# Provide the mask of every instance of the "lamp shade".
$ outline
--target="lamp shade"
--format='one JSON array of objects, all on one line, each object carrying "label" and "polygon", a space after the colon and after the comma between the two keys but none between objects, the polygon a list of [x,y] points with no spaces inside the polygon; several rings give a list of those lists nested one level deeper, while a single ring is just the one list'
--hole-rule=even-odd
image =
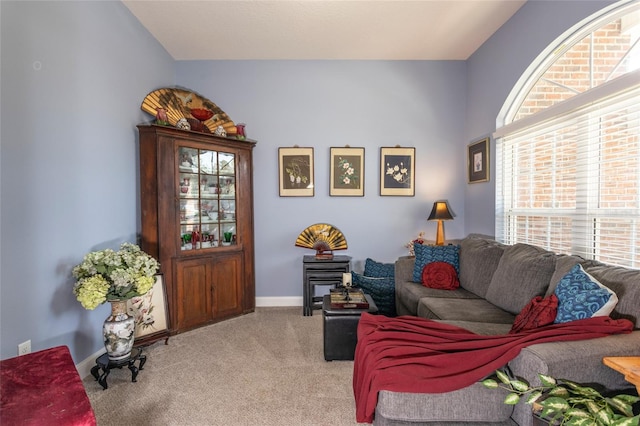
[{"label": "lamp shade", "polygon": [[432,210],[428,218],[429,221],[434,220],[452,220],[453,218],[451,214],[445,201],[438,201],[434,202]]}]

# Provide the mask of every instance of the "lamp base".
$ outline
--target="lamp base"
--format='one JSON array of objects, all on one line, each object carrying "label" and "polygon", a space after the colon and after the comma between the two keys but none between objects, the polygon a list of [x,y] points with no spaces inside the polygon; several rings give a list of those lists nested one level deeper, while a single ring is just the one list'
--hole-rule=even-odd
[{"label": "lamp base", "polygon": [[442,220],[438,220],[436,239],[435,246],[440,246],[444,245],[444,225]]}]

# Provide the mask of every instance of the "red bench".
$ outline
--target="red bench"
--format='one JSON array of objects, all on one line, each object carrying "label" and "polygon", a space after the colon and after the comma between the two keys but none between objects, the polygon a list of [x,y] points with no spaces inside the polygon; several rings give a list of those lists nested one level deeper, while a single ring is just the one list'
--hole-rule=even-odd
[{"label": "red bench", "polygon": [[0,422],[1,426],[20,425],[96,425],[96,419],[88,397],[67,346],[59,346],[22,356],[0,361]]}]

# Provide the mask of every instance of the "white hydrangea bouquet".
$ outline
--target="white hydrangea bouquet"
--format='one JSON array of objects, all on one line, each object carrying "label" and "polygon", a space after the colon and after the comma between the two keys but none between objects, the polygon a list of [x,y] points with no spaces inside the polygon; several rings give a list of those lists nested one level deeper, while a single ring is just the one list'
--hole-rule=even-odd
[{"label": "white hydrangea bouquet", "polygon": [[81,263],[73,268],[73,275],[77,281],[73,289],[74,294],[85,309],[92,310],[106,301],[127,300],[133,297],[143,295],[151,289],[155,282],[155,275],[159,268],[159,263],[152,257],[140,249],[136,244],[124,243],[117,252],[111,249],[92,252],[86,255]]}]

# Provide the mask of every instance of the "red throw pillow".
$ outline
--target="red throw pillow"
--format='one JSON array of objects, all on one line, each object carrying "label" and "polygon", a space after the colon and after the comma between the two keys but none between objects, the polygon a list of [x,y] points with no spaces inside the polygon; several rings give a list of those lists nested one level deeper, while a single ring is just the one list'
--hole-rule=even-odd
[{"label": "red throw pillow", "polygon": [[446,262],[431,262],[424,267],[422,273],[422,284],[427,287],[439,289],[452,290],[458,288],[460,284],[454,266]]},{"label": "red throw pillow", "polygon": [[557,313],[558,303],[558,299],[555,294],[553,294],[546,298],[539,296],[532,299],[522,310],[517,316],[509,333],[510,334],[537,328],[554,323]]}]

